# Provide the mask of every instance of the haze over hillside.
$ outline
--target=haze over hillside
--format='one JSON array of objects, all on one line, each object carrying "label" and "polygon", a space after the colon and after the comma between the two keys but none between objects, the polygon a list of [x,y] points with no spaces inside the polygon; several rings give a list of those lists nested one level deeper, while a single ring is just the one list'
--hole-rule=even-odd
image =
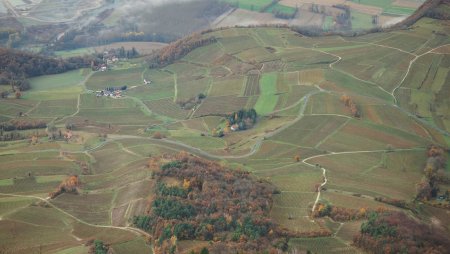
[{"label": "haze over hillside", "polygon": [[[0,48],[0,253],[183,253],[439,253],[446,254],[450,248],[450,79],[450,0],[428,0],[415,12],[418,1],[320,0],[312,4],[302,0],[174,1],[105,1],[3,0],[10,13],[2,18],[0,38],[6,47]],[[220,24],[255,21],[270,22],[280,20],[286,24],[223,28]],[[413,15],[389,29],[377,27],[386,15],[396,18],[406,13]],[[285,25],[306,20],[321,25],[301,27]],[[366,9],[379,14],[363,14]]]},{"label": "haze over hillside", "polygon": [[56,51],[88,47],[123,41],[141,41],[170,42],[194,32],[210,28],[270,24],[281,24],[304,27],[314,30],[335,31],[360,31],[393,24],[402,20],[413,12],[423,2],[422,0],[374,1],[327,0],[316,2],[301,0],[290,0],[276,1],[264,0],[253,3],[248,0],[237,1],[227,0],[173,0],[169,1],[149,0],[96,0],[92,1],[80,0],[62,1],[48,0],[25,1],[21,0],[5,0],[0,3],[0,43],[9,47],[16,47],[51,54]]}]

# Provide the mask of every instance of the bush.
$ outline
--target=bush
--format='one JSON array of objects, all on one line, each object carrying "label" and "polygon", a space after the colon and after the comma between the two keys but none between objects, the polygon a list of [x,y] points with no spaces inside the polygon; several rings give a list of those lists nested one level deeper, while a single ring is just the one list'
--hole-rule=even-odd
[{"label": "bush", "polygon": [[161,139],[165,138],[165,135],[159,132],[155,132],[153,135],[153,138],[156,139]]}]

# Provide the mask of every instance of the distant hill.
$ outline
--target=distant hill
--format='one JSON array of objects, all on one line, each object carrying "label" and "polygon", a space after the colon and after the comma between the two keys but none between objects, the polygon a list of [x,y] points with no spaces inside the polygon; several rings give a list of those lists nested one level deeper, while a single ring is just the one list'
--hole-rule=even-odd
[{"label": "distant hill", "polygon": [[402,28],[407,27],[412,25],[416,22],[421,18],[425,16],[434,18],[439,19],[449,19],[450,10],[448,8],[450,1],[446,0],[428,0],[422,4],[416,12],[409,17],[403,21],[393,26],[392,28]]}]

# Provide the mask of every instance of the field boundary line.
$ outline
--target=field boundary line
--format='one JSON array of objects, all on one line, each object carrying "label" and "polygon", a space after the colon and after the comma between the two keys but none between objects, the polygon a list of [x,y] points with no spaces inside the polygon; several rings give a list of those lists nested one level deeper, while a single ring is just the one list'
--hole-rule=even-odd
[{"label": "field boundary line", "polygon": [[433,48],[428,51],[423,53],[424,54],[416,55],[416,57],[410,61],[408,68],[405,74],[402,79],[398,84],[393,90],[391,94],[394,98],[394,101],[395,105],[398,105],[398,103],[397,99],[395,95],[396,90],[397,90],[401,87],[408,76],[411,70],[412,66],[418,59],[427,54],[432,53],[436,50],[443,47],[449,46],[450,44],[446,44]]},{"label": "field boundary line", "polygon": [[174,92],[173,101],[175,104],[177,99],[178,93],[178,89],[177,78],[177,74],[175,73],[171,74],[173,75],[174,83]]},{"label": "field boundary line", "polygon": [[31,113],[33,111],[39,107],[42,101],[37,101],[39,102],[35,104],[37,105],[35,105],[30,109],[26,112],[23,114],[27,115]]},{"label": "field boundary line", "polygon": [[58,211],[72,218],[76,221],[83,224],[94,227],[102,228],[106,228],[117,229],[126,231],[131,232],[137,235],[143,235],[148,237],[152,236],[148,233],[144,231],[137,228],[129,227],[123,227],[104,225],[100,225],[92,224],[81,219],[73,215],[58,207],[49,201],[49,199],[31,195],[22,195],[14,194],[0,193],[0,196],[21,197],[37,199],[46,203],[57,210]]},{"label": "field boundary line", "polygon": [[352,119],[349,117],[348,119],[331,133],[328,135],[323,139],[317,143],[314,147],[314,148],[318,149],[318,147],[322,145],[324,143],[330,138],[333,136],[348,124]]}]

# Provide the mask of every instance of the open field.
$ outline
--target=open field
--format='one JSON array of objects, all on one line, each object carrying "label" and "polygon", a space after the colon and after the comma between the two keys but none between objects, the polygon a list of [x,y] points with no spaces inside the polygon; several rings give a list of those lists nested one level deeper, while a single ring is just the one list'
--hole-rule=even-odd
[{"label": "open field", "polygon": [[340,240],[335,238],[317,238],[313,240],[305,238],[299,239],[293,239],[290,241],[290,245],[297,250],[310,251],[314,253],[320,253],[324,252],[331,253],[359,253],[358,249],[347,245],[347,244]]},{"label": "open field", "polygon": [[133,68],[135,69],[115,70],[104,72],[98,72],[93,75],[86,83],[86,88],[93,90],[101,90],[110,87],[118,86],[118,87],[126,85],[130,87],[131,86],[141,84],[143,83],[141,76],[143,69],[139,68]]},{"label": "open field", "polygon": [[[243,0],[238,2],[238,7],[243,9],[259,11],[265,6],[271,3],[271,0],[263,0],[259,1],[249,0]],[[229,0],[223,0],[233,4],[235,3],[235,1]]]},{"label": "open field", "polygon": [[345,126],[347,122],[347,118],[336,116],[305,116],[303,120],[291,126],[272,139],[300,146],[313,147],[317,145],[326,138],[334,132],[337,128],[341,126]]},{"label": "open field", "polygon": [[82,69],[80,70],[75,70],[71,71],[61,74],[50,75],[37,77],[30,80],[31,86],[34,91],[51,90],[58,88],[62,88],[76,85],[83,81],[86,76],[89,72],[87,69]]}]

